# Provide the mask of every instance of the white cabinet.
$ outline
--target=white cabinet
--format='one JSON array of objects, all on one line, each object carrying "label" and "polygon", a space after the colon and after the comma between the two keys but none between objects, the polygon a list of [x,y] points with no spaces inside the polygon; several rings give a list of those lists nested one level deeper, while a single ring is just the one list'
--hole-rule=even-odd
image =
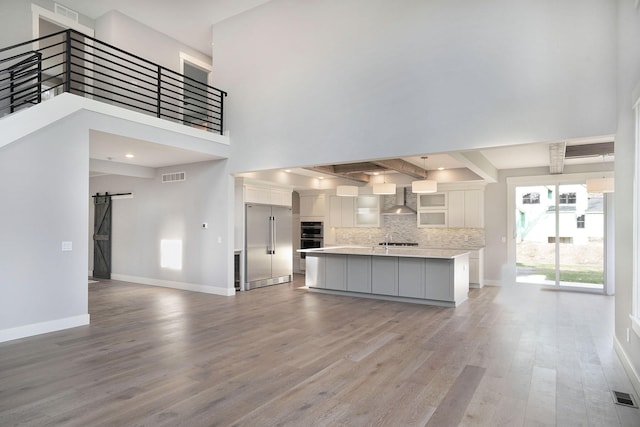
[{"label": "white cabinet", "polygon": [[325,217],[325,194],[320,194],[318,195],[300,195],[300,217]]},{"label": "white cabinet", "polygon": [[441,210],[447,208],[448,196],[447,192],[441,192],[437,193],[419,194],[417,200],[418,210],[428,209],[432,209]]},{"label": "white cabinet", "polygon": [[245,185],[244,188],[245,195],[244,199],[245,203],[253,203],[286,206],[292,206],[292,192],[288,189],[250,185]]},{"label": "white cabinet", "polygon": [[355,198],[353,197],[329,196],[329,227],[354,227],[354,214]]},{"label": "white cabinet", "polygon": [[478,249],[480,250],[470,251],[469,256],[469,283],[471,287],[483,288],[484,284],[484,249]]},{"label": "white cabinet", "polygon": [[447,227],[448,223],[448,210],[430,210],[428,211],[418,211],[417,216],[417,224],[418,228],[431,227]]},{"label": "white cabinet", "polygon": [[354,223],[355,227],[380,227],[380,198],[376,195],[364,195],[356,197],[355,208]]},{"label": "white cabinet", "polygon": [[449,199],[448,214],[449,212],[448,223],[448,227],[480,228],[484,227],[484,207],[483,192],[480,190],[459,190],[449,192]]},{"label": "white cabinet", "polygon": [[454,190],[446,192],[429,194],[421,194],[418,198],[418,227],[484,228],[484,192],[481,190],[472,190]]}]

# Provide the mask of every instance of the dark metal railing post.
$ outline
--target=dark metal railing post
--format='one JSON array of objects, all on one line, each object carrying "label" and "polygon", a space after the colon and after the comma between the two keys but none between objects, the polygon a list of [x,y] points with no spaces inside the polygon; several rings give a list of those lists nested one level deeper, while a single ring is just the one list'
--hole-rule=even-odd
[{"label": "dark metal railing post", "polygon": [[224,99],[227,95],[226,92],[221,92],[220,99],[220,132],[219,132],[222,136],[224,133],[224,124],[223,126],[224,120],[223,122],[224,114],[223,116],[224,108]]},{"label": "dark metal railing post", "polygon": [[157,69],[157,117],[160,118],[161,116],[161,93],[162,71],[162,67],[158,66]]},{"label": "dark metal railing post", "polygon": [[38,52],[36,52],[37,62],[37,84],[38,82],[37,89],[37,103],[43,102],[42,101],[42,53]]},{"label": "dark metal railing post", "polygon": [[64,92],[71,92],[71,31],[69,28],[66,32],[66,51],[65,62],[66,66],[65,73]]}]

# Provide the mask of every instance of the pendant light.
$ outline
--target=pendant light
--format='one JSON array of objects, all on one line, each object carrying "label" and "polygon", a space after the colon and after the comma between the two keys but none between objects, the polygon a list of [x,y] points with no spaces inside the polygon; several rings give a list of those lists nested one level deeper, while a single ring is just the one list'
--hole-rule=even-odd
[{"label": "pendant light", "polygon": [[344,185],[340,185],[336,187],[336,194],[337,196],[346,197],[357,197],[358,195],[358,187],[356,186]]},{"label": "pendant light", "polygon": [[422,194],[429,193],[433,193],[437,192],[437,181],[433,180],[427,180],[426,163],[426,159],[429,158],[425,156],[420,158],[424,159],[423,160],[424,169],[425,173],[424,180],[414,181],[412,183],[412,192]]},{"label": "pendant light", "polygon": [[[591,178],[586,180],[587,192],[590,193],[611,193],[615,191],[614,178],[612,177],[603,177],[601,178]],[[603,164],[605,160],[605,155],[603,157]]]},{"label": "pendant light", "polygon": [[383,171],[383,183],[373,184],[373,194],[378,195],[394,195],[396,192],[396,183],[386,183],[386,176]]}]

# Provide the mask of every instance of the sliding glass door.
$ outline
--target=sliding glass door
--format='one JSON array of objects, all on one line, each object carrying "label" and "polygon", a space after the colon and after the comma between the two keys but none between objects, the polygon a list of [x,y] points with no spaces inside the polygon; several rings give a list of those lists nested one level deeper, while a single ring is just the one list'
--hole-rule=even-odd
[{"label": "sliding glass door", "polygon": [[532,283],[563,287],[598,289],[604,290],[604,270],[605,207],[603,194],[589,194],[584,183],[571,183],[531,186],[516,186],[515,194],[516,281],[520,283]]}]

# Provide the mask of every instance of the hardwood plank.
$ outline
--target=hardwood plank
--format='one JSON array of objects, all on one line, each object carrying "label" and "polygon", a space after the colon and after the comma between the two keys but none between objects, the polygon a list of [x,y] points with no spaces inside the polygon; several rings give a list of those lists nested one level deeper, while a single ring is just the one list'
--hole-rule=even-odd
[{"label": "hardwood plank", "polygon": [[639,411],[614,405],[609,390],[633,391],[612,346],[614,300],[607,296],[543,291],[529,286],[488,287],[470,290],[469,300],[456,309],[310,293],[304,287],[304,277],[296,276],[294,283],[258,289],[226,297],[109,281],[88,285],[91,325],[0,344],[0,425],[110,426],[115,425],[249,425],[390,425],[423,426],[440,420],[458,425],[515,426],[530,425],[640,425]]}]

